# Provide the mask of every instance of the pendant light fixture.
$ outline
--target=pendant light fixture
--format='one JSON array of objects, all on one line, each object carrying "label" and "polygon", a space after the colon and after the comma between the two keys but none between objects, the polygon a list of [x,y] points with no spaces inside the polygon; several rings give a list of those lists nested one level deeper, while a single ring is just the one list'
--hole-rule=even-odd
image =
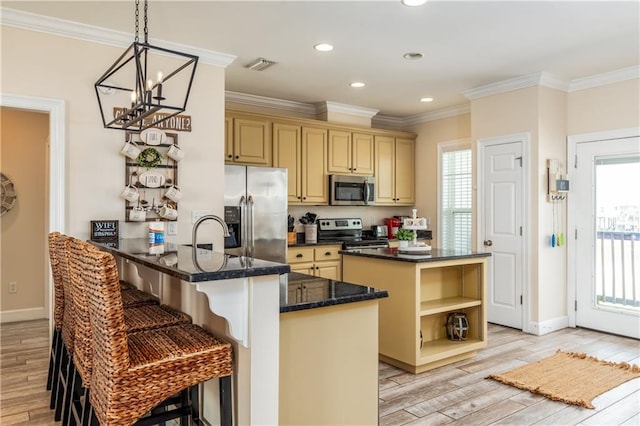
[{"label": "pendant light fixture", "polygon": [[95,90],[103,122],[105,128],[139,131],[152,127],[180,113],[185,111],[199,56],[150,45],[148,41],[148,1],[144,0],[143,21],[144,42],[139,42],[139,8],[140,0],[135,0],[135,40],[95,83]]}]

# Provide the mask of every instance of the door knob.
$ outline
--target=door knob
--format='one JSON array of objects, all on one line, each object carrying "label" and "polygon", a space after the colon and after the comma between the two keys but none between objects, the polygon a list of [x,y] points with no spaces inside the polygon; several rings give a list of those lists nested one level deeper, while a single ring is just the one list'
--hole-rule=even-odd
[{"label": "door knob", "polygon": [[484,245],[490,247],[488,246],[492,246],[493,242],[492,244],[492,240],[485,240],[484,243]]}]

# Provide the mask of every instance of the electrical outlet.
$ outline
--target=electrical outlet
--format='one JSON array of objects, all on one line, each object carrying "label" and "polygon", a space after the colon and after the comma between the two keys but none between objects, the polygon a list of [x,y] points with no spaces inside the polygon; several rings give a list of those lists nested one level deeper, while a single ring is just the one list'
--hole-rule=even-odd
[{"label": "electrical outlet", "polygon": [[8,290],[9,294],[16,294],[17,292],[17,282],[9,282]]},{"label": "electrical outlet", "polygon": [[193,210],[192,213],[192,224],[195,224],[196,221],[203,216],[212,214],[210,210]]},{"label": "electrical outlet", "polygon": [[167,235],[172,236],[173,236],[177,235],[178,231],[178,223],[176,222],[168,222],[167,225]]}]

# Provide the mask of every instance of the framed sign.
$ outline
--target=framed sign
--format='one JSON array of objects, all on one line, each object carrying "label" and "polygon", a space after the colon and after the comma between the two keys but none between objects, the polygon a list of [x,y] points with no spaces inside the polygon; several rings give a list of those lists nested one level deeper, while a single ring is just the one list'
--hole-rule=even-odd
[{"label": "framed sign", "polygon": [[91,240],[117,240],[119,237],[119,220],[91,220]]}]

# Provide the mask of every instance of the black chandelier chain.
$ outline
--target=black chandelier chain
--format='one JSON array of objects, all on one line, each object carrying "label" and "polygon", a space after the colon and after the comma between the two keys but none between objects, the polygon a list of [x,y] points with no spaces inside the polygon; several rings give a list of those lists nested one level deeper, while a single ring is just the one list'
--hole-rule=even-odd
[{"label": "black chandelier chain", "polygon": [[144,30],[143,28],[144,34],[144,40],[145,44],[148,44],[148,1],[146,0],[144,2]]},{"label": "black chandelier chain", "polygon": [[135,0],[135,36],[134,40],[136,43],[139,42],[139,0]]}]

